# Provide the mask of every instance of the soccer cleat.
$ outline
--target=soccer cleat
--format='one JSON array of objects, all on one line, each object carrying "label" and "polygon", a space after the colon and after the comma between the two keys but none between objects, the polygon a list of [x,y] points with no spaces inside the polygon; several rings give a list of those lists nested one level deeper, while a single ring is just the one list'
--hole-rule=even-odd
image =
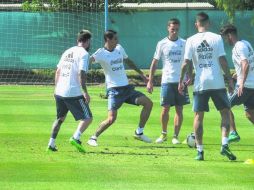
[{"label": "soccer cleat", "polygon": [[201,152],[198,151],[198,153],[196,157],[195,156],[195,160],[202,161],[204,160],[204,152],[203,151]]},{"label": "soccer cleat", "polygon": [[226,144],[227,145],[222,145],[221,149],[221,153],[220,151],[221,155],[225,156],[230,160],[236,160],[236,156],[231,152],[228,145]]},{"label": "soccer cleat", "polygon": [[237,142],[241,141],[240,140],[240,137],[236,131],[234,131],[230,133],[228,139],[228,143]]},{"label": "soccer cleat", "polygon": [[162,142],[167,141],[167,134],[161,134],[159,138],[157,138],[155,142],[158,143],[164,143]]},{"label": "soccer cleat", "polygon": [[69,141],[71,145],[75,146],[76,148],[79,152],[83,152],[84,154],[85,150],[84,147],[80,144],[82,144],[80,140],[77,140],[72,137],[71,137]]},{"label": "soccer cleat", "polygon": [[178,139],[177,137],[173,137],[172,142],[172,144],[176,145],[177,144],[181,144],[181,143]]},{"label": "soccer cleat", "polygon": [[151,143],[152,142],[151,139],[146,136],[142,133],[141,134],[137,134],[135,130],[134,138],[141,141],[148,143]]},{"label": "soccer cleat", "polygon": [[97,145],[98,147],[97,138],[94,136],[90,137],[90,138],[87,142],[88,145],[96,147]]},{"label": "soccer cleat", "polygon": [[49,146],[48,146],[46,150],[48,152],[55,152],[59,150],[57,149],[55,145],[55,147]]}]

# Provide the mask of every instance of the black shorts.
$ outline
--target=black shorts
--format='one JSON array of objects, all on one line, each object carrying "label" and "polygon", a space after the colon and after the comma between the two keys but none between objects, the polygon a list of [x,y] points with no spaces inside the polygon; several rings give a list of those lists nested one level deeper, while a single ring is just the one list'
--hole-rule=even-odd
[{"label": "black shorts", "polygon": [[74,117],[76,121],[79,120],[83,120],[87,119],[92,118],[92,114],[90,110],[89,106],[86,102],[85,104],[85,99],[83,96],[73,97],[68,97],[68,98],[55,95],[56,106],[57,110],[57,119],[64,117],[67,115],[68,111],[70,111]]}]

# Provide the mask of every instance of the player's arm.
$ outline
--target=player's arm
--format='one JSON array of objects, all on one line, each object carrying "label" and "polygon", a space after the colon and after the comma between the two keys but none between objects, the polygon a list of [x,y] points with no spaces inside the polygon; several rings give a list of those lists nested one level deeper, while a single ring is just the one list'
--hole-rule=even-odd
[{"label": "player's arm", "polygon": [[238,92],[238,96],[241,96],[242,95],[245,81],[246,81],[249,70],[249,64],[247,59],[245,59],[241,61],[241,69],[242,75],[243,77],[241,82],[240,80]]},{"label": "player's arm", "polygon": [[131,59],[127,58],[125,60],[124,58],[124,63],[126,63],[129,67],[137,72],[141,77],[144,81],[146,84],[148,80],[147,78],[144,74],[134,63]]},{"label": "player's arm", "polygon": [[178,88],[179,93],[182,94],[183,94],[184,89],[185,85],[183,79],[184,81],[184,76],[185,76],[187,72],[191,72],[189,71],[193,69],[190,69],[192,63],[191,60],[187,59],[185,59],[182,65],[181,70],[180,78]]},{"label": "player's arm", "polygon": [[154,92],[153,91],[153,84],[154,76],[158,62],[158,60],[154,58],[153,59],[150,67],[149,78],[147,84],[147,91],[150,93]]},{"label": "player's arm", "polygon": [[90,56],[89,60],[89,64],[91,64],[95,63],[95,58],[92,56]]},{"label": "player's arm", "polygon": [[55,85],[57,85],[59,79],[60,73],[61,71],[59,67],[58,67],[55,73]]},{"label": "player's arm", "polygon": [[86,85],[87,77],[86,71],[82,70],[80,70],[79,75],[80,79],[80,83],[83,90],[83,94],[87,104],[88,103],[90,102],[90,97],[88,93]]},{"label": "player's arm", "polygon": [[226,56],[220,56],[219,59],[220,64],[225,76],[225,77],[228,82],[228,89],[229,93],[232,93],[234,88],[233,81],[230,71],[229,66],[228,68],[228,63],[225,57]]}]

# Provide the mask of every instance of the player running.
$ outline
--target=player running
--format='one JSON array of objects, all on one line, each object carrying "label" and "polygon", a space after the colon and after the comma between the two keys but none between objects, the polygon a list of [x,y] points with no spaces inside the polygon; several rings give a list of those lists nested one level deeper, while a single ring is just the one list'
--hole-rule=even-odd
[{"label": "player running", "polygon": [[[229,95],[229,99],[232,107],[236,105],[244,105],[246,117],[254,124],[254,52],[252,47],[250,43],[245,40],[241,40],[238,38],[237,29],[234,25],[228,24],[221,28],[221,34],[225,40],[229,45],[233,46],[232,53],[232,58],[236,72],[237,78],[237,82],[236,87],[233,94]],[[230,128],[231,126],[231,131],[229,135],[229,142],[237,142],[241,139],[237,132],[235,124],[233,112],[231,112],[231,121]]]},{"label": "player running", "polygon": [[169,119],[169,112],[171,106],[175,106],[176,113],[174,119],[174,132],[172,140],[172,144],[180,144],[178,137],[181,127],[183,120],[183,105],[190,103],[188,93],[186,88],[183,95],[178,93],[178,85],[180,77],[181,67],[183,60],[184,51],[185,45],[185,40],[178,37],[179,30],[180,26],[180,22],[177,18],[173,18],[168,21],[168,36],[158,42],[150,68],[149,80],[147,84],[147,89],[149,93],[153,93],[153,80],[157,65],[161,57],[163,65],[161,84],[161,104],[162,108],[161,117],[162,131],[160,137],[156,139],[155,143],[162,143],[167,140],[167,127]]},{"label": "player running", "polygon": [[117,117],[117,110],[121,107],[124,102],[129,104],[136,105],[140,105],[143,107],[140,115],[140,119],[138,127],[135,131],[134,137],[139,140],[149,143],[152,141],[148,137],[144,135],[143,131],[146,123],[150,115],[152,108],[153,104],[151,100],[142,93],[135,90],[133,86],[129,85],[127,77],[124,66],[124,62],[131,68],[138,72],[145,82],[147,82],[147,78],[146,78],[141,70],[137,68],[135,64],[129,59],[124,49],[118,42],[117,31],[109,30],[104,33],[104,37],[105,43],[104,47],[97,50],[91,57],[91,61],[94,62],[99,63],[103,68],[106,80],[106,84],[108,99],[108,115],[107,119],[102,122],[99,126],[94,135],[89,139],[87,143],[92,146],[98,146],[97,142],[97,138],[109,127],[114,123]]},{"label": "player running", "polygon": [[198,31],[198,33],[187,39],[184,58],[179,85],[179,90],[182,94],[184,88],[183,79],[186,71],[192,60],[195,72],[194,88],[193,93],[194,103],[193,108],[195,113],[194,120],[194,129],[198,153],[195,159],[198,160],[204,160],[203,141],[203,126],[204,112],[209,112],[209,107],[208,102],[211,97],[217,109],[221,115],[221,127],[222,139],[221,154],[227,156],[229,160],[235,160],[236,156],[230,151],[228,144],[228,138],[230,118],[230,110],[229,112],[230,105],[225,87],[224,79],[221,71],[221,67],[224,72],[226,77],[229,81],[229,91],[233,91],[233,83],[225,56],[223,41],[220,35],[208,31],[210,23],[208,14],[201,12],[196,15],[196,21],[195,25]]},{"label": "player running", "polygon": [[[62,56],[57,66],[55,77],[55,97],[57,112],[57,118],[53,124],[52,129],[51,137],[48,144],[47,151],[57,151],[55,143],[56,138],[61,126],[65,119],[69,110],[76,120],[80,120],[79,124],[75,133],[70,139],[70,143],[76,147],[80,152],[85,152],[80,140],[81,135],[86,129],[92,121],[92,114],[89,107],[90,97],[87,90],[86,83],[86,73],[88,70],[89,60],[89,56],[88,52],[90,45],[91,33],[87,30],[82,30],[78,35],[77,41],[77,45],[65,51]],[[81,87],[84,91],[82,93]]]}]

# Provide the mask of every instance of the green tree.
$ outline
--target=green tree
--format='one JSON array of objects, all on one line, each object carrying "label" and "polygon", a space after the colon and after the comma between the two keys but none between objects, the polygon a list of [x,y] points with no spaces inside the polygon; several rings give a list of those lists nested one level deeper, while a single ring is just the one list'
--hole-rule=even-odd
[{"label": "green tree", "polygon": [[235,16],[235,12],[238,10],[242,11],[247,10],[253,10],[254,8],[254,1],[252,0],[215,0],[216,4],[217,7],[224,10],[231,19],[233,20],[234,16]]}]

